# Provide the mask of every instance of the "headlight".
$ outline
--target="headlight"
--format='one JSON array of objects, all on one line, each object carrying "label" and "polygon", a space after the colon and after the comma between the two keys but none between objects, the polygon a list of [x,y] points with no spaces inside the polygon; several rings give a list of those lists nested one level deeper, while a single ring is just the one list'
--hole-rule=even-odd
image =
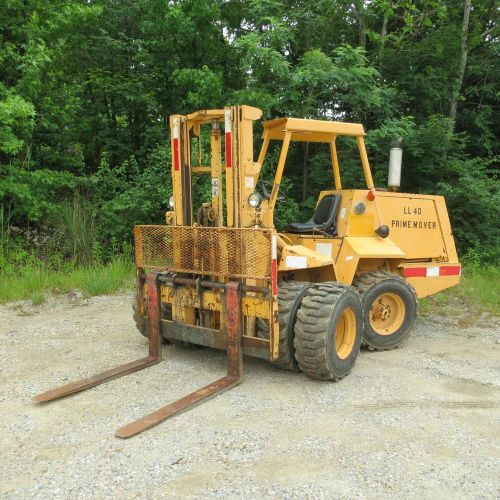
[{"label": "headlight", "polygon": [[261,205],[262,201],[262,197],[256,192],[250,194],[248,200],[248,204],[253,208],[257,208]]},{"label": "headlight", "polygon": [[169,197],[168,206],[169,204],[170,209],[174,209],[174,197],[173,195]]}]

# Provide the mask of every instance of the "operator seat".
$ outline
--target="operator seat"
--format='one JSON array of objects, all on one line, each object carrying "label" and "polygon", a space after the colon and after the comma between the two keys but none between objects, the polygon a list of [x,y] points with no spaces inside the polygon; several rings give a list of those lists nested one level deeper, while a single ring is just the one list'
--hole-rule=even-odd
[{"label": "operator seat", "polygon": [[320,200],[311,219],[304,223],[292,223],[285,227],[285,232],[289,233],[308,234],[316,232],[325,232],[332,235],[332,236],[336,234],[336,221],[342,195],[336,194],[331,195],[327,195]]}]

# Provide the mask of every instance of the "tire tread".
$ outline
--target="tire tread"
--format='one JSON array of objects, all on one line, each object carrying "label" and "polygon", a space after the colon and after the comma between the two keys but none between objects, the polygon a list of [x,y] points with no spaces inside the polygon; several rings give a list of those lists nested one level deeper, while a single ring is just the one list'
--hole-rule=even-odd
[{"label": "tire tread", "polygon": [[318,379],[338,381],[345,377],[348,373],[340,377],[332,372],[328,362],[327,341],[330,319],[338,300],[347,290],[354,291],[350,286],[337,283],[321,283],[310,288],[303,300],[297,316],[295,328],[295,340],[296,356],[300,369],[311,377]]}]

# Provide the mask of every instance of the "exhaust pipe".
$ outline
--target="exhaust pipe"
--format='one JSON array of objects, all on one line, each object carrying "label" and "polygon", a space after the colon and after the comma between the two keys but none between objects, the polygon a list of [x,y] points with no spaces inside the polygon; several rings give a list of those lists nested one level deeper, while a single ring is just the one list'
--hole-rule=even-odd
[{"label": "exhaust pipe", "polygon": [[388,182],[388,186],[392,191],[396,191],[399,189],[401,180],[402,156],[403,151],[400,147],[403,140],[400,136],[395,143],[393,148],[391,148],[390,153],[389,161]]}]

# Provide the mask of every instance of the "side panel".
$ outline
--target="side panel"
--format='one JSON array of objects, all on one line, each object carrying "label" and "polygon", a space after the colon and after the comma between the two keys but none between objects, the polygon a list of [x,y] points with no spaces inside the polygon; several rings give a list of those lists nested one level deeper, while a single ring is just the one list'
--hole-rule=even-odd
[{"label": "side panel", "polygon": [[390,237],[405,253],[407,259],[435,259],[445,261],[449,259],[442,232],[442,222],[438,215],[436,204],[438,197],[421,198],[410,195],[400,196],[392,196],[388,193],[380,193],[378,197],[383,220],[390,230]]},{"label": "side panel", "polygon": [[[342,201],[337,222],[338,236],[374,236],[376,227],[381,224],[387,225],[390,230],[390,238],[405,254],[407,260],[432,260],[446,262],[458,262],[457,255],[445,202],[443,197],[439,196],[386,192],[376,192],[376,200],[369,200],[367,196],[368,190],[334,190],[321,192],[320,199],[327,194],[336,193],[342,195]],[[356,213],[356,206],[360,203],[364,205],[363,213]],[[380,219],[377,215],[376,205],[378,204]]]},{"label": "side panel", "polygon": [[460,281],[460,277],[458,276],[448,276],[436,278],[406,278],[414,287],[418,297],[421,298],[431,295],[453,286],[458,285]]},{"label": "side panel", "polygon": [[439,219],[441,230],[442,235],[448,257],[448,262],[458,262],[458,258],[457,254],[453,235],[450,222],[446,205],[444,197],[436,196],[435,201],[436,208]]},{"label": "side panel", "polygon": [[[337,279],[344,283],[350,284],[361,267],[364,271],[378,269],[386,269],[400,274],[414,286],[419,297],[424,297],[460,283],[460,268],[444,197],[438,196],[399,193],[379,191],[375,193],[375,199],[369,199],[367,190],[333,190],[320,192],[319,199],[330,193],[340,194],[342,198],[337,224],[338,238],[340,249],[335,251]],[[301,244],[315,250],[317,243],[334,241],[317,235],[313,237],[288,234],[294,244]],[[390,232],[388,238],[383,239],[374,232],[380,224],[388,225]]]}]

